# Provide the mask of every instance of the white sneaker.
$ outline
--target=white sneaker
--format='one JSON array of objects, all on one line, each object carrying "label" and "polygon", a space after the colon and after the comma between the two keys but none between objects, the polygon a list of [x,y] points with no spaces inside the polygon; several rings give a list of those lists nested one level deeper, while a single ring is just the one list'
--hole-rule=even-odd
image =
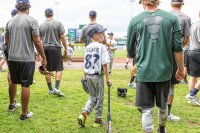
[{"label": "white sneaker", "polygon": [[22,113],[19,120],[22,121],[26,120],[27,119],[32,117],[33,116],[33,112],[29,112],[25,115],[22,115]]},{"label": "white sneaker", "polygon": [[33,112],[28,112],[27,115],[28,118],[31,118],[33,116]]},{"label": "white sneaker", "polygon": [[53,90],[57,91],[54,93],[60,97],[64,97],[64,94],[60,91],[61,90],[56,88]]},{"label": "white sneaker", "polygon": [[128,86],[131,88],[136,88],[136,83],[132,82],[133,83],[129,83]]},{"label": "white sneaker", "polygon": [[167,118],[168,121],[175,121],[176,122],[180,121],[180,117],[173,115],[175,114],[170,113],[170,114]]},{"label": "white sneaker", "polygon": [[49,89],[49,94],[52,95],[52,94],[56,94],[58,92],[54,89],[50,90]]},{"label": "white sneaker", "polygon": [[195,96],[190,96],[190,94],[188,94],[185,96],[188,101],[193,104],[200,106],[200,100]]},{"label": "white sneaker", "polygon": [[20,103],[16,103],[16,101],[14,104],[10,104],[8,108],[8,111],[12,112],[19,108],[20,108],[21,104]]}]

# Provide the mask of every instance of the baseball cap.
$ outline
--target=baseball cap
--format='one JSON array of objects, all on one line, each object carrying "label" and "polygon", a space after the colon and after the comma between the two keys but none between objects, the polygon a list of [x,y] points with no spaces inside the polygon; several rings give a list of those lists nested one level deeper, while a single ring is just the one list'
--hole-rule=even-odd
[{"label": "baseball cap", "polygon": [[53,14],[53,10],[51,8],[47,8],[46,10],[45,8],[45,13],[46,15]]},{"label": "baseball cap", "polygon": [[93,10],[92,10],[89,12],[89,16],[96,17],[97,16],[97,12]]},{"label": "baseball cap", "polygon": [[13,9],[11,12],[11,16],[13,17],[18,13],[20,12],[16,9]]},{"label": "baseball cap", "polygon": [[103,26],[93,26],[89,27],[89,29],[87,30],[87,34],[90,38],[91,37],[95,34],[103,32],[107,30],[107,28],[103,28]]},{"label": "baseball cap", "polygon": [[17,0],[16,3],[19,4],[26,3],[30,3],[29,0]]},{"label": "baseball cap", "polygon": [[171,0],[171,3],[180,3],[184,4],[183,0]]},{"label": "baseball cap", "polygon": [[18,11],[26,10],[30,8],[31,8],[30,1],[28,0],[16,0],[16,5],[15,6]]},{"label": "baseball cap", "polygon": [[113,32],[111,32],[107,34],[113,36],[114,35]]}]

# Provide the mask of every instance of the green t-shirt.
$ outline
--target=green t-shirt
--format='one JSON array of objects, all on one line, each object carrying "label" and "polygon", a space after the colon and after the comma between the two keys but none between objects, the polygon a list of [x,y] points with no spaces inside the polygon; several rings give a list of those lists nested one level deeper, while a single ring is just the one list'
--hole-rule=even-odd
[{"label": "green t-shirt", "polygon": [[144,11],[137,16],[132,19],[130,23],[128,28],[127,39],[127,51],[130,56],[133,57],[136,55],[137,73],[137,81],[142,82],[161,82],[169,80],[171,78],[172,74],[173,58],[174,52],[181,52],[182,50],[181,43],[182,45],[182,40],[181,31],[178,19],[173,15],[169,13],[159,9],[153,12]]}]

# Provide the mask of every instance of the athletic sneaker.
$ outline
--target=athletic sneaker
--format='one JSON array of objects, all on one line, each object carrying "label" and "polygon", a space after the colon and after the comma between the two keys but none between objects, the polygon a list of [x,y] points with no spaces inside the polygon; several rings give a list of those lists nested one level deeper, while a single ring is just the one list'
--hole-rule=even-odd
[{"label": "athletic sneaker", "polygon": [[33,115],[33,113],[32,112],[28,112],[26,115],[22,115],[22,113],[19,119],[21,121],[23,121],[27,119],[32,117]]},{"label": "athletic sneaker", "polygon": [[190,94],[188,94],[185,96],[187,100],[191,102],[192,104],[196,104],[196,105],[200,106],[200,100],[195,96],[190,96]]},{"label": "athletic sneaker", "polygon": [[102,119],[95,119],[95,121],[93,125],[94,128],[99,127],[100,127],[106,124]]},{"label": "athletic sneaker", "polygon": [[82,113],[78,118],[78,122],[81,127],[85,127],[85,123],[86,119]]},{"label": "athletic sneaker", "polygon": [[175,114],[170,113],[170,115],[168,115],[167,120],[169,121],[173,121],[177,122],[180,121],[180,117],[173,115]]},{"label": "athletic sneaker", "polygon": [[55,88],[54,91],[55,89],[55,94],[59,96],[60,97],[64,97],[64,95],[60,90],[60,89]]},{"label": "athletic sneaker", "polygon": [[20,107],[20,103],[16,103],[16,101],[14,104],[10,104],[8,108],[8,111],[12,112],[19,108]]},{"label": "athletic sneaker", "polygon": [[136,88],[136,83],[132,82],[133,83],[129,83],[128,86],[131,88]]},{"label": "athletic sneaker", "polygon": [[56,94],[57,91],[54,89],[50,90],[49,89],[49,94],[52,95],[52,94]]}]

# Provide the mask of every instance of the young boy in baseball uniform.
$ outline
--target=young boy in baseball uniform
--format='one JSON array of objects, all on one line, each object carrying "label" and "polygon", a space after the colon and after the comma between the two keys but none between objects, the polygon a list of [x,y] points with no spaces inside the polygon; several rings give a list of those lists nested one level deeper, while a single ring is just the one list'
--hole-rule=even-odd
[{"label": "young boy in baseball uniform", "polygon": [[104,97],[104,80],[103,75],[105,75],[107,83],[107,85],[111,85],[111,82],[109,78],[108,73],[107,65],[109,62],[109,57],[108,52],[106,46],[101,43],[104,39],[103,32],[107,30],[101,26],[95,25],[88,28],[87,35],[93,40],[90,44],[86,46],[85,50],[84,63],[84,72],[85,77],[83,77],[87,80],[87,84],[89,91],[90,97],[87,102],[84,108],[83,109],[82,114],[78,117],[78,121],[80,126],[85,127],[85,122],[88,114],[89,115],[92,111],[95,106],[95,120],[93,126],[93,127],[97,127],[101,126],[104,122],[102,120],[103,105]]}]

